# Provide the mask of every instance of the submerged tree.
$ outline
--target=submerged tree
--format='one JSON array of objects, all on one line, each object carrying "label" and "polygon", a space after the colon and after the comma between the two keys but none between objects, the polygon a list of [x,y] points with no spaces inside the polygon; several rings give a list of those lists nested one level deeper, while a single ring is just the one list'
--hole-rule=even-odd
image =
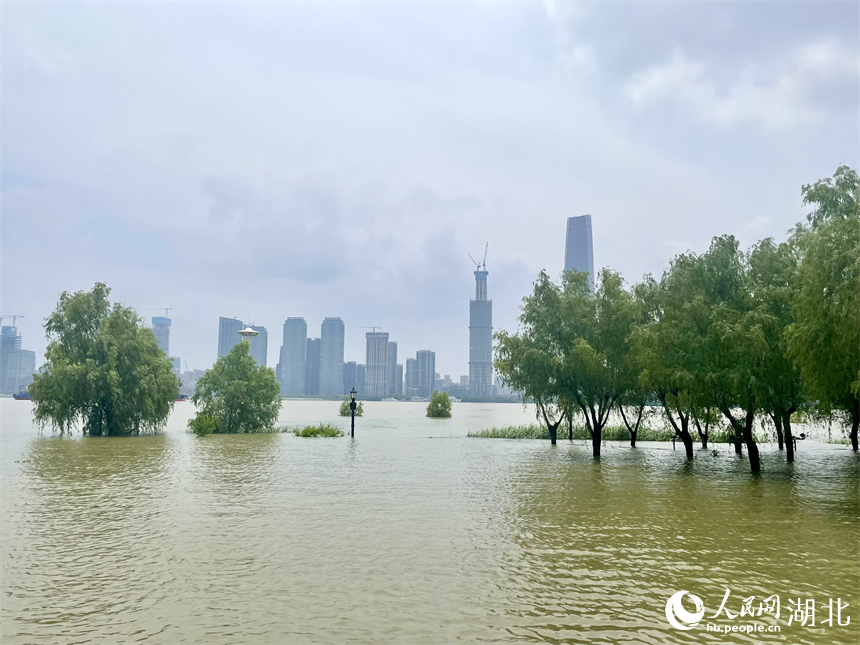
[{"label": "submerged tree", "polygon": [[42,426],[53,425],[63,433],[70,431],[78,423],[82,424],[84,434],[116,436],[155,431],[163,427],[179,392],[179,382],[150,329],[141,326],[141,320],[133,309],[116,303],[111,306],[109,299],[110,290],[104,283],[97,283],[90,292],[63,293],[54,312],[49,316],[45,324],[47,338],[46,363],[28,388],[34,403],[35,420]]},{"label": "submerged tree", "polygon": [[249,341],[241,341],[235,345],[227,355],[219,358],[197,383],[196,390],[192,400],[199,409],[196,417],[189,423],[189,427],[198,434],[223,433],[245,433],[266,432],[273,428],[281,406],[280,387],[271,368],[259,366],[249,354]]},{"label": "submerged tree", "polygon": [[432,418],[449,418],[453,415],[451,414],[452,406],[448,393],[436,390],[432,393],[431,398],[426,411],[426,416]]},{"label": "submerged tree", "polygon": [[848,417],[850,424],[849,436],[853,450],[858,450],[858,428],[860,424],[860,291],[860,180],[855,170],[842,165],[832,177],[803,187],[804,203],[817,207],[809,216],[807,226],[797,226],[793,239],[801,254],[797,275],[797,287],[792,306],[795,322],[787,329],[788,352],[802,376],[808,395],[821,413],[842,412]]}]

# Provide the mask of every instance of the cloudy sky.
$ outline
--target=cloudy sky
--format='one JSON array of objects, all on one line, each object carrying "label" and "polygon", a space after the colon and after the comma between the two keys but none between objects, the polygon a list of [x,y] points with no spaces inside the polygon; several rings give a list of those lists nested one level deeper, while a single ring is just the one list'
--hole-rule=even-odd
[{"label": "cloudy sky", "polygon": [[468,300],[475,290],[470,260],[489,242],[488,265],[496,328],[514,329],[520,300],[541,268],[557,276],[563,265],[565,217],[592,213],[596,265],[614,267],[633,283],[647,272],[660,273],[674,253],[705,250],[712,235],[734,233],[745,247],[766,235],[781,238],[802,216],[800,185],[830,175],[840,163],[858,167],[858,3],[813,3],[247,3],[243,2],[11,3],[2,6],[2,313],[18,314],[26,348],[44,351],[43,322],[63,290],[87,289],[100,280],[148,319],[160,307],[173,307],[171,350],[192,368],[209,367],[216,355],[218,315],[234,316],[269,327],[269,364],[275,365],[284,317],[304,316],[314,337],[324,316],[342,316],[346,325],[346,359],[364,362],[364,326],[380,326],[399,342],[400,357],[433,348],[439,373],[468,373]]}]

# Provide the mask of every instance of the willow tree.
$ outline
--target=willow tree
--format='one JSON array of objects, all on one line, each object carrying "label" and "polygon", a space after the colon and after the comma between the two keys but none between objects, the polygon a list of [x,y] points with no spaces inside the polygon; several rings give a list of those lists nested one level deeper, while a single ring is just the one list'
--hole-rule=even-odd
[{"label": "willow tree", "polygon": [[157,430],[164,426],[179,391],[179,382],[151,330],[143,326],[134,309],[109,301],[110,288],[98,282],[90,292],[62,293],[55,311],[46,319],[45,328],[49,343],[45,352],[46,362],[28,389],[34,403],[35,420],[42,426],[52,425],[65,434],[81,423],[84,434],[117,436]]},{"label": "willow tree", "polygon": [[235,345],[228,354],[219,358],[214,365],[198,380],[192,401],[200,408],[197,415],[188,426],[198,434],[223,433],[251,433],[271,431],[277,419],[281,404],[280,388],[273,369],[259,365],[249,353],[249,341],[243,340]]},{"label": "willow tree", "polygon": [[835,411],[844,413],[850,421],[849,436],[853,450],[858,451],[858,429],[860,422],[860,287],[860,180],[856,171],[842,165],[832,177],[802,187],[804,203],[815,206],[815,210],[809,215],[807,224],[798,226],[792,238],[800,253],[796,290],[792,306],[795,322],[788,328],[788,350],[803,379],[809,398],[814,401],[819,411],[826,414]]},{"label": "willow tree", "polygon": [[562,388],[563,338],[561,320],[561,290],[554,284],[543,270],[535,282],[532,294],[524,298],[520,318],[520,330],[514,335],[501,330],[495,336],[496,341],[494,367],[503,380],[513,389],[522,393],[524,401],[530,398],[535,402],[537,419],[547,426],[551,444],[556,445],[558,427],[562,422],[569,407]]}]

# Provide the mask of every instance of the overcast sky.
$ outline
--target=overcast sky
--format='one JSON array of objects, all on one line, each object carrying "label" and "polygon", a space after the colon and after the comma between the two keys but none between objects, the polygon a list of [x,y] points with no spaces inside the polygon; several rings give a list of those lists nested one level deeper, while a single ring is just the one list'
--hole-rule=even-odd
[{"label": "overcast sky", "polygon": [[595,267],[615,267],[632,283],[648,272],[660,274],[675,253],[706,250],[711,236],[732,232],[745,247],[766,235],[781,238],[802,216],[800,185],[830,175],[842,163],[858,167],[858,2],[828,3],[803,3],[215,3],[9,3],[2,5],[2,313],[19,314],[25,348],[44,352],[43,322],[63,290],[89,289],[98,280],[149,320],[158,307],[172,307],[171,352],[193,368],[209,367],[216,357],[218,316],[238,317],[269,328],[269,365],[275,366],[285,317],[304,316],[314,337],[324,316],[341,316],[346,324],[346,360],[365,361],[364,326],[380,326],[399,342],[399,363],[419,349],[435,349],[437,370],[455,377],[468,372],[468,310],[475,283],[468,255],[482,256],[485,242],[495,328],[515,329],[519,303],[542,268],[557,276],[563,267],[565,218],[593,214]]}]

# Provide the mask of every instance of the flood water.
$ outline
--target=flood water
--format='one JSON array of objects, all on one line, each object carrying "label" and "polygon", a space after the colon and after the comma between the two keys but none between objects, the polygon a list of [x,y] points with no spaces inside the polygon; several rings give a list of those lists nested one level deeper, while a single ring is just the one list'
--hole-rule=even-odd
[{"label": "flood water", "polygon": [[[466,432],[496,425],[532,422],[533,412],[512,404],[455,404],[452,420],[427,420],[421,403],[367,402],[354,439],[304,439],[285,434],[196,437],[183,432],[193,407],[179,402],[163,435],[129,438],[60,438],[38,433],[31,423],[31,403],[1,399],[2,430],[2,639],[3,645],[41,643],[532,643],[858,643],[860,632],[860,464],[848,447],[805,441],[793,467],[772,446],[763,447],[763,475],[755,478],[726,446],[698,452],[692,466],[670,444],[608,445],[597,464],[584,443],[467,439]],[[671,628],[664,613],[668,597],[685,589],[703,600],[706,618],[690,632]],[[281,416],[282,423],[349,422],[335,417],[338,402],[286,401]],[[737,616],[744,598],[755,596],[754,604],[777,593],[782,615]],[[815,602],[815,625],[788,624],[789,599]],[[708,633],[705,624],[780,626],[780,633]],[[849,626],[823,625],[829,599],[841,599]],[[714,617],[728,587],[731,618]]]}]

